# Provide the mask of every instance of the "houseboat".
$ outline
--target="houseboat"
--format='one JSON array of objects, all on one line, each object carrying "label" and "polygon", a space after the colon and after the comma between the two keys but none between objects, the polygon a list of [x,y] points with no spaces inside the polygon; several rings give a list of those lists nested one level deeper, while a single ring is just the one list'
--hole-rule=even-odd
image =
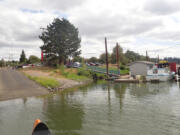
[{"label": "houseboat", "polygon": [[169,63],[166,61],[160,61],[160,63],[153,65],[153,67],[148,69],[147,71],[146,80],[149,81],[167,81],[172,80],[175,74],[176,70],[176,64],[174,63]]}]

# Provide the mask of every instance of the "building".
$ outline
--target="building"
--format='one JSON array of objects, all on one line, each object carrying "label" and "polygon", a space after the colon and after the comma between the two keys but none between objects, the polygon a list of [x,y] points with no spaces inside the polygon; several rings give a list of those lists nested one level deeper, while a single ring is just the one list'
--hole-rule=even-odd
[{"label": "building", "polygon": [[133,76],[139,75],[146,76],[147,75],[147,71],[150,69],[152,69],[155,63],[147,61],[137,61],[130,63],[130,64],[129,68],[130,66],[130,75]]}]

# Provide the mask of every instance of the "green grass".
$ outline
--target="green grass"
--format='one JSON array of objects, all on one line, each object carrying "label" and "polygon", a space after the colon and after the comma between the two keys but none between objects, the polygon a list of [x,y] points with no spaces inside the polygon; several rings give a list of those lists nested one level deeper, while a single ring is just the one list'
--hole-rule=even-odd
[{"label": "green grass", "polygon": [[120,70],[120,75],[122,75],[129,74],[129,70],[127,69],[123,69],[125,70]]},{"label": "green grass", "polygon": [[67,72],[62,75],[64,76],[68,79],[77,80],[82,80],[87,79],[89,78],[85,76],[81,76],[74,73],[69,73]]},{"label": "green grass", "polygon": [[60,66],[60,68],[59,68],[61,73],[65,78],[73,80],[77,80],[77,81],[81,80],[85,80],[89,79],[88,76],[84,75],[84,74],[88,72],[84,71],[84,69],[76,69],[78,70],[77,73],[69,72],[65,71],[65,67],[64,66]]},{"label": "green grass", "polygon": [[59,86],[60,86],[60,84],[56,79],[44,77],[35,77],[28,75],[26,76],[31,80],[35,81],[36,82],[42,86],[47,87],[45,88],[52,87],[50,88],[55,88]]}]

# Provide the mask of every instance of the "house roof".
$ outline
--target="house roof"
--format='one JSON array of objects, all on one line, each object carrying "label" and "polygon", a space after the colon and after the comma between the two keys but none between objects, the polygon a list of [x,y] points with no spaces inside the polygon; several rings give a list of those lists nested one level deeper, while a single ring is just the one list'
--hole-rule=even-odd
[{"label": "house roof", "polygon": [[136,61],[129,64],[131,65],[135,63],[141,63],[149,65],[151,65],[155,64],[155,63],[148,61]]}]

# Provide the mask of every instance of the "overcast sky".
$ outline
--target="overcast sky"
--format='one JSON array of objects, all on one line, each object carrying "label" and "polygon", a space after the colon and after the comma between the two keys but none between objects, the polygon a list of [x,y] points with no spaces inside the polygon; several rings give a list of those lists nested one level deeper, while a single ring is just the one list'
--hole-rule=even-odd
[{"label": "overcast sky", "polygon": [[81,44],[82,56],[85,57],[97,56],[104,52],[104,37],[108,37],[108,48],[110,52],[118,41],[125,51],[129,49],[145,55],[146,49],[151,57],[155,57],[159,54],[161,58],[167,56],[176,57],[180,57],[180,0],[0,0],[0,58],[11,59],[18,59],[22,49],[24,49],[27,56],[32,55],[40,56],[40,51],[39,47],[43,44],[38,37],[41,32],[41,27],[45,27],[52,22],[55,17],[66,18],[77,27],[79,28],[80,35],[82,40]]}]

